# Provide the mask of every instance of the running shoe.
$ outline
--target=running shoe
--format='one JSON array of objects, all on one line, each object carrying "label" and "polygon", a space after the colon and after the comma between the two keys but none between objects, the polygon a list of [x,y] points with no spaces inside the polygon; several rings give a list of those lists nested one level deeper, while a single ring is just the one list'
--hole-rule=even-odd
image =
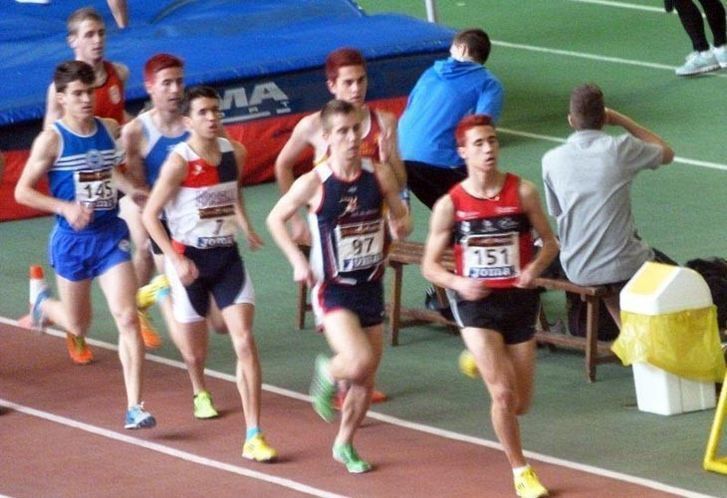
[{"label": "running shoe", "polygon": [[713,48],[713,53],[715,58],[719,64],[721,68],[727,68],[727,44],[719,47]]},{"label": "running shoe", "polygon": [[695,51],[688,55],[684,64],[675,70],[676,75],[681,76],[687,76],[700,74],[717,70],[721,67],[719,63],[712,51],[699,52]]},{"label": "running shoe", "polygon": [[148,411],[144,410],[143,402],[133,406],[126,412],[124,429],[133,429],[150,428],[156,426],[156,420]]},{"label": "running shoe", "polygon": [[278,455],[277,451],[268,445],[264,437],[260,432],[253,437],[246,441],[243,446],[242,457],[251,460],[259,462],[271,462],[277,459]]},{"label": "running shoe", "polygon": [[142,339],[144,344],[147,349],[155,349],[161,346],[162,340],[160,336],[151,323],[151,319],[146,311],[139,309],[137,311]]},{"label": "running shoe", "polygon": [[93,358],[93,354],[87,344],[84,337],[79,337],[67,332],[66,337],[67,349],[70,357],[75,364],[80,365],[86,365],[92,362]]},{"label": "running shoe", "polygon": [[194,398],[193,402],[194,408],[194,417],[198,419],[211,419],[219,416],[218,412],[215,408],[210,393],[207,391],[200,391]]},{"label": "running shoe", "polygon": [[310,389],[310,395],[312,399],[313,408],[317,414],[327,422],[332,422],[334,417],[333,408],[333,398],[336,391],[336,387],[335,382],[331,379],[329,374],[326,372],[329,361],[325,355],[319,355],[315,361],[314,373]]},{"label": "running shoe", "polygon": [[458,366],[461,373],[466,376],[473,379],[478,379],[480,376],[479,371],[475,362],[474,357],[469,350],[465,349],[460,354],[458,360]]},{"label": "running shoe", "polygon": [[349,473],[357,474],[362,473],[366,473],[372,469],[372,465],[360,458],[353,446],[350,444],[344,444],[334,445],[332,449],[332,455],[334,460],[345,465]]},{"label": "running shoe", "polygon": [[517,496],[524,498],[538,498],[548,496],[548,491],[540,482],[532,467],[529,467],[518,476],[514,478],[514,484]]},{"label": "running shoe", "polygon": [[137,307],[141,310],[145,310],[162,298],[169,295],[170,289],[168,280],[165,275],[161,274],[153,278],[148,284],[143,286],[138,290],[136,295]]}]

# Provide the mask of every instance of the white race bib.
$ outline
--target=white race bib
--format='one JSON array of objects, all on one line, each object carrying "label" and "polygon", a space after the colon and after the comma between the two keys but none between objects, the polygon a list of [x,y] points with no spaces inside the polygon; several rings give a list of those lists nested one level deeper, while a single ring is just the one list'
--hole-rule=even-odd
[{"label": "white race bib", "polygon": [[220,205],[222,206],[207,207],[198,210],[199,221],[196,228],[195,233],[199,234],[196,245],[197,248],[204,249],[230,246],[234,244],[235,240],[236,227],[234,219],[234,205]]},{"label": "white race bib", "polygon": [[464,238],[462,242],[463,252],[463,272],[466,277],[489,280],[513,278],[519,276],[520,272],[519,238],[518,233],[512,232],[507,234],[474,235]]},{"label": "white race bib", "polygon": [[364,269],[375,266],[383,260],[384,236],[383,223],[381,219],[373,222],[364,222],[353,224],[336,226],[334,233],[338,258],[337,263],[339,272],[345,272]]},{"label": "white race bib", "polygon": [[110,168],[103,170],[83,170],[74,172],[75,195],[75,199],[85,205],[92,206],[94,210],[109,210],[115,208],[117,201],[117,191],[114,183],[112,180],[112,172]]}]

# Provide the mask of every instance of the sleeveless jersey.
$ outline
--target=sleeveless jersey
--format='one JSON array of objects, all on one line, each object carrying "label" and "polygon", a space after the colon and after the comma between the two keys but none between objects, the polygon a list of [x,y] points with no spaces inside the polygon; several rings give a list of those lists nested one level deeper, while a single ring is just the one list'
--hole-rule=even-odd
[{"label": "sleeveless jersey", "polygon": [[209,164],[197,155],[186,142],[180,143],[172,150],[187,161],[187,173],[176,196],[165,205],[165,212],[172,237],[175,243],[202,249],[208,249],[218,247],[226,247],[234,245],[237,228],[235,217],[235,205],[239,197],[238,180],[238,170],[232,146],[227,139],[217,138],[222,154],[219,165]]},{"label": "sleeveless jersey", "polygon": [[124,94],[124,85],[113,64],[107,61],[103,61],[104,68],[106,73],[106,80],[102,85],[95,87],[95,115],[114,119],[120,124],[124,124],[124,105],[125,101]]},{"label": "sleeveless jersey", "polygon": [[[82,231],[91,231],[104,225],[118,216],[117,191],[112,179],[112,169],[117,164],[119,157],[114,140],[102,120],[94,117],[95,131],[88,135],[80,135],[67,128],[60,120],[53,123],[53,128],[59,136],[59,155],[48,172],[50,192],[56,198],[72,202],[77,201],[93,208],[94,212],[91,222]],[[58,227],[65,230],[74,230],[63,216],[56,215],[56,222]]]},{"label": "sleeveless jersey", "polygon": [[[369,123],[370,125],[364,136],[363,134],[360,149],[362,158],[367,158],[377,163],[381,161],[379,153],[378,140],[381,133],[381,120],[378,111],[366,109],[370,116]],[[327,148],[316,147],[314,154],[315,159],[313,164],[317,165],[325,161],[328,157],[328,152]]]},{"label": "sleeveless jersey", "polygon": [[332,282],[345,285],[349,285],[380,280],[383,274],[384,252],[385,246],[383,210],[383,197],[370,160],[364,159],[362,163],[362,169],[358,177],[350,182],[337,178],[327,163],[320,164],[314,170],[321,180],[323,192],[319,206],[309,213],[312,240],[311,257],[311,267],[319,282]]},{"label": "sleeveless jersey", "polygon": [[495,199],[485,199],[474,197],[465,191],[460,182],[448,192],[455,208],[454,251],[457,275],[486,280],[489,288],[509,288],[514,286],[522,270],[533,258],[532,226],[527,216],[522,209],[519,193],[520,177],[507,173],[502,189]]},{"label": "sleeveless jersey", "polygon": [[151,112],[148,111],[138,115],[142,125],[142,131],[146,139],[146,149],[143,153],[143,163],[145,171],[146,184],[150,186],[154,185],[159,175],[160,169],[169,154],[178,143],[186,141],[189,136],[189,132],[185,131],[180,135],[173,137],[169,137],[162,134],[155,125],[152,118]]}]

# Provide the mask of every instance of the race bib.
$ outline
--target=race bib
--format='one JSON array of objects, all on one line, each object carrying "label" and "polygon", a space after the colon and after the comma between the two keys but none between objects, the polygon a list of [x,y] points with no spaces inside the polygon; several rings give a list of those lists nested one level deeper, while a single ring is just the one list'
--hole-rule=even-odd
[{"label": "race bib", "polygon": [[345,272],[364,269],[375,266],[383,260],[384,235],[382,219],[377,221],[337,226],[334,232],[338,258],[337,263],[339,272]]},{"label": "race bib", "polygon": [[234,205],[224,205],[204,208],[198,210],[199,221],[196,230],[198,234],[196,247],[202,249],[231,246],[235,241],[236,226],[234,220]]},{"label": "race bib", "polygon": [[74,172],[75,196],[76,200],[87,206],[91,207],[95,210],[99,211],[115,209],[117,201],[117,191],[114,183],[112,180],[112,172],[110,168],[103,170],[83,170]]},{"label": "race bib", "polygon": [[463,253],[463,270],[464,276],[480,279],[503,279],[516,277],[520,275],[519,238],[517,233],[512,232],[507,234],[475,235],[467,237],[462,241]]}]

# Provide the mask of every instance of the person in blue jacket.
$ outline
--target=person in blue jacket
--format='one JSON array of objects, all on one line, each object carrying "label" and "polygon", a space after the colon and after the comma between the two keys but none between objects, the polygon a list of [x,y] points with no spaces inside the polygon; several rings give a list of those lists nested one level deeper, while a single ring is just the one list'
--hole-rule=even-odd
[{"label": "person in blue jacket", "polygon": [[437,61],[422,74],[409,96],[407,104],[398,126],[400,152],[406,168],[409,188],[430,210],[437,199],[448,192],[450,188],[466,178],[467,174],[463,159],[458,154],[455,139],[455,129],[459,121],[468,114],[487,114],[495,123],[499,118],[502,110],[504,93],[503,87],[499,80],[483,66],[490,54],[491,44],[488,36],[482,29],[468,29],[458,33],[454,38],[450,50],[451,57]]}]

